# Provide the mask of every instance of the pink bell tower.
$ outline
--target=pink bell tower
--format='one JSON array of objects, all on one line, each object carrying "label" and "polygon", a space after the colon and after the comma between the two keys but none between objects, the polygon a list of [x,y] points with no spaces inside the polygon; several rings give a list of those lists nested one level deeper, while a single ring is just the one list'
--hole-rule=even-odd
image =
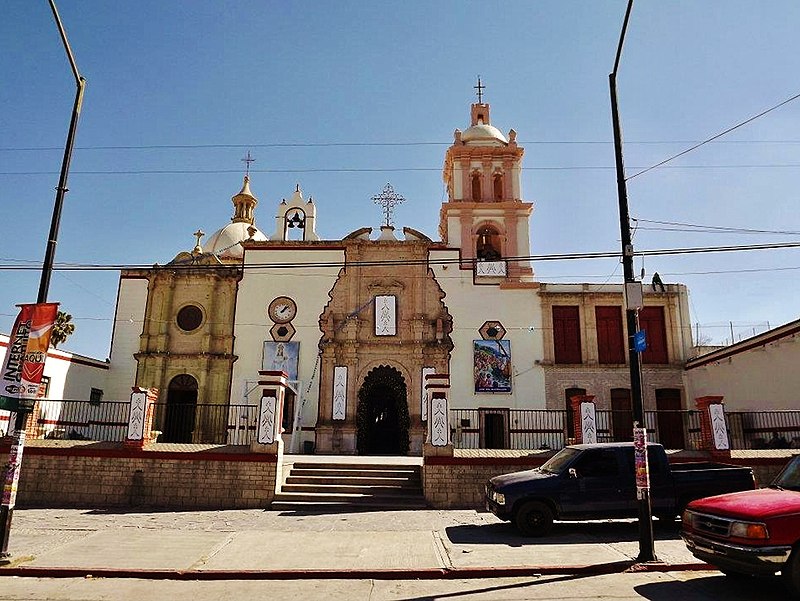
[{"label": "pink bell tower", "polygon": [[485,265],[493,264],[493,269],[505,269],[505,279],[521,281],[533,281],[533,271],[528,261],[514,258],[530,256],[529,220],[534,204],[521,201],[521,171],[524,149],[517,144],[515,131],[511,128],[507,137],[490,123],[490,104],[482,102],[482,85],[478,79],[478,102],[471,105],[471,126],[463,131],[455,130],[453,143],[446,152],[443,175],[449,199],[441,206],[439,228],[442,239],[449,247],[461,248],[461,256],[478,271]]}]

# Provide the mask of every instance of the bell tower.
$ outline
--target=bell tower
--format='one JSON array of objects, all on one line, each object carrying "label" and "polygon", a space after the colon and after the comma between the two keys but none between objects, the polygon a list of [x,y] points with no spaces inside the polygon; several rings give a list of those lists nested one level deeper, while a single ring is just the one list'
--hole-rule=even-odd
[{"label": "bell tower", "polygon": [[478,102],[471,105],[471,125],[465,131],[455,130],[453,143],[446,152],[443,172],[448,198],[442,205],[440,213],[440,236],[449,247],[461,248],[461,256],[478,271],[482,268],[478,263],[489,262],[498,264],[491,269],[503,268],[507,279],[531,281],[534,272],[527,260],[515,260],[516,257],[530,256],[529,220],[534,204],[521,201],[521,171],[524,149],[517,144],[515,130],[511,129],[507,137],[498,129],[491,125],[489,104],[482,101],[482,85],[478,79]]}]

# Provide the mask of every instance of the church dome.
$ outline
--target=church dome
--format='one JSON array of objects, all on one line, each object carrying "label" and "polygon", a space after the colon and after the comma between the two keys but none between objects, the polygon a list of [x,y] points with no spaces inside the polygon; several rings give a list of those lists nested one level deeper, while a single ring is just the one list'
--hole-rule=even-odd
[{"label": "church dome", "polygon": [[[247,229],[254,226],[249,223],[240,221],[230,223],[212,234],[202,248],[204,253],[211,253],[216,255],[221,259],[243,259],[243,247],[239,242],[251,239]],[[253,241],[266,241],[267,237],[259,230],[255,228],[256,230],[252,237]]]},{"label": "church dome", "polygon": [[461,137],[462,142],[467,143],[484,144],[488,142],[499,142],[505,145],[508,144],[508,140],[501,131],[490,124],[479,123],[468,128],[462,132]]}]

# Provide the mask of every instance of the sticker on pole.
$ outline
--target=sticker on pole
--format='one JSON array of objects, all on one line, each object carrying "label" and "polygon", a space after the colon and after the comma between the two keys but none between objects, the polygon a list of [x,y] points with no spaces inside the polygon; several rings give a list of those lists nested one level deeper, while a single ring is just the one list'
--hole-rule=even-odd
[{"label": "sticker on pole", "polygon": [[646,330],[640,330],[635,333],[633,337],[634,345],[634,350],[641,353],[645,351],[647,347],[646,338]]},{"label": "sticker on pole", "polygon": [[633,431],[634,439],[635,476],[637,491],[637,498],[641,499],[643,491],[648,490],[650,486],[647,456],[647,440],[645,428],[638,427],[634,427]]}]

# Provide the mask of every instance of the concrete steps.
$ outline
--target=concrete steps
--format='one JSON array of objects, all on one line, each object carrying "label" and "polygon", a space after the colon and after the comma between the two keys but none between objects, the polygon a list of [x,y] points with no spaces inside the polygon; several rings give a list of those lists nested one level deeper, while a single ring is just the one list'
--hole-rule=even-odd
[{"label": "concrete steps", "polygon": [[419,466],[387,463],[358,463],[299,462],[292,465],[290,472],[270,506],[271,510],[310,510],[328,508],[343,510],[350,508],[371,509],[421,509],[427,506],[423,494]]}]

